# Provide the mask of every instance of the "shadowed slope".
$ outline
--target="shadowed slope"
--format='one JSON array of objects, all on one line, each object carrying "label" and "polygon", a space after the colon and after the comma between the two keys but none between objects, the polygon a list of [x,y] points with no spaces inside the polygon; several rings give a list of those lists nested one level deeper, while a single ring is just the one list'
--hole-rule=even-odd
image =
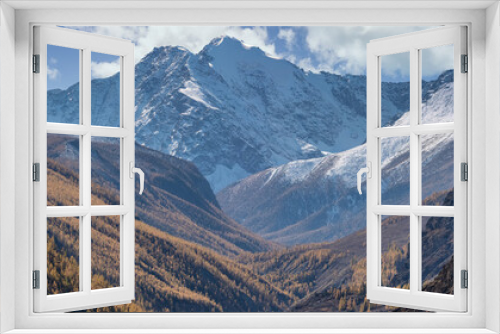
[{"label": "shadowed slope", "polygon": [[[136,220],[136,268],[136,300],[131,304],[99,309],[94,311],[133,312],[250,312],[281,311],[296,298],[276,288],[269,282],[242,265],[209,249],[172,236],[140,221]],[[76,218],[55,218],[48,226],[48,277],[50,294],[78,291],[78,233],[79,224]],[[119,285],[119,261],[120,257],[118,220],[111,217],[94,217],[92,224],[92,288],[103,288]],[[77,198],[78,192],[74,185],[77,174],[49,158],[48,182],[54,184],[55,179],[60,187],[49,188],[48,197],[48,205],[72,203]],[[103,201],[111,194],[105,194],[102,198],[98,192],[94,192],[91,199]]]}]

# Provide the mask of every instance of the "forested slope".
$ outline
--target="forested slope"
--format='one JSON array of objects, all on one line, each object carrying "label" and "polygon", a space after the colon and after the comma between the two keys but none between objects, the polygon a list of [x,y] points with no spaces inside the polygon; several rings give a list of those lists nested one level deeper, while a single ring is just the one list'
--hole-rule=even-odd
[{"label": "forested slope", "polygon": [[[195,312],[219,311],[234,312],[282,311],[296,298],[283,292],[244,266],[207,248],[170,235],[136,219],[136,299],[131,305],[102,309],[101,311]],[[78,262],[79,250],[78,246],[79,224],[77,218],[51,218],[48,222],[48,270],[49,294],[78,291]],[[119,285],[119,219],[115,217],[94,217],[92,221],[92,288],[102,288]],[[48,158],[48,205],[67,205],[78,202],[77,174],[57,161]],[[107,189],[94,183],[92,199],[94,203],[101,201],[107,202],[115,194],[104,191],[100,193],[97,189]]]},{"label": "forested slope", "polygon": [[[366,235],[364,229],[334,242],[299,246],[256,253],[245,252],[235,245],[223,249],[236,249],[238,256],[224,256],[208,248],[169,234],[136,219],[136,299],[131,304],[99,309],[94,311],[147,312],[272,312],[295,311],[311,312],[364,311],[402,311],[398,309],[377,306],[366,302]],[[48,272],[49,294],[78,291],[78,233],[79,223],[77,218],[68,217],[48,220]],[[119,285],[119,220],[115,217],[94,217],[92,221],[92,288],[102,288]],[[424,289],[452,293],[449,284],[443,283],[452,281],[452,259],[449,255],[453,240],[451,230],[453,226],[448,219],[437,218],[428,220],[423,236],[424,244],[428,246],[422,252],[435,255],[427,257],[424,267],[437,268],[426,272]],[[402,228],[404,221],[396,217],[383,221],[383,231],[392,238],[384,241],[384,281],[391,286],[404,286],[409,274],[407,266],[408,246],[407,229]],[[69,205],[78,201],[78,173],[62,164],[64,156],[48,157],[48,205]],[[116,201],[115,195],[105,183],[94,184],[92,198],[93,203]],[[180,198],[189,205],[210,205],[206,210],[217,207],[216,202],[186,193],[169,196]],[[427,204],[453,205],[453,190],[435,194],[427,199]],[[164,167],[174,180],[180,170],[170,167],[166,164],[155,172],[160,176]],[[163,202],[157,201],[158,210],[179,210],[174,206],[162,207]],[[106,156],[110,149],[104,142],[101,155]],[[193,185],[193,193],[201,193]],[[190,177],[187,169],[182,170],[187,173],[186,178]],[[233,240],[238,240],[239,236],[235,235]],[[165,219],[173,219],[167,215]]]}]

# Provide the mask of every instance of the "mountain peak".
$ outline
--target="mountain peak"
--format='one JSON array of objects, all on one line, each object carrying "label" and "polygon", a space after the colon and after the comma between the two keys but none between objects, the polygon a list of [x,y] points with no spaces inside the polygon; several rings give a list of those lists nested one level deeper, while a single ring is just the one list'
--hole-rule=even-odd
[{"label": "mountain peak", "polygon": [[298,67],[284,59],[274,57],[268,54],[259,47],[246,44],[235,38],[226,36],[212,40],[198,55],[200,60],[207,63],[215,71],[229,84],[234,87],[239,87],[243,89],[242,85],[246,85],[250,82],[254,86],[277,86],[283,89],[287,90],[296,83],[296,78]]},{"label": "mountain peak", "polygon": [[155,54],[172,53],[189,53],[190,51],[185,48],[181,46],[177,46],[167,45],[166,46],[162,46],[154,47],[151,53]]},{"label": "mountain peak", "polygon": [[219,36],[221,37],[217,37],[211,40],[209,44],[206,45],[219,46],[225,44],[242,45],[243,43],[243,41],[238,39],[234,37],[226,36]]},{"label": "mountain peak", "polygon": [[454,78],[454,70],[453,72],[452,68],[441,73],[437,79],[435,80],[441,83],[448,83],[453,82]]},{"label": "mountain peak", "polygon": [[423,87],[423,93],[422,102],[426,102],[432,97],[434,93],[438,91],[447,85],[454,82],[454,71],[451,69],[443,72],[435,79],[426,83]]},{"label": "mountain peak", "polygon": [[266,57],[266,53],[259,48],[259,47],[246,44],[243,41],[233,37],[227,36],[224,36],[213,39],[209,44],[206,45],[200,53],[202,55],[207,55],[213,58],[226,54],[233,57],[240,57],[243,55],[250,55],[254,57],[257,56],[257,57],[261,56]]},{"label": "mountain peak", "polygon": [[148,53],[139,63],[155,64],[162,63],[166,60],[179,59],[193,54],[188,50],[181,46],[160,46],[158,47],[154,47],[153,50]]}]

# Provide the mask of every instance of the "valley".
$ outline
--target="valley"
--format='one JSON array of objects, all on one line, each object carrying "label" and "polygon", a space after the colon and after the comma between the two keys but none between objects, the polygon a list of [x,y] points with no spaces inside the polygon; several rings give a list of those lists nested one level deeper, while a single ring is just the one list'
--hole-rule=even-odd
[{"label": "valley", "polygon": [[[211,235],[212,225],[198,225],[200,236],[191,236],[196,242],[184,240],[182,229],[174,229],[175,225],[192,217],[191,208],[198,212],[200,203],[210,203],[205,210],[218,206],[215,196],[201,182],[191,183],[187,181],[200,176],[193,165],[152,150],[137,147],[137,156],[155,154],[155,166],[163,166],[164,172],[157,171],[159,177],[169,178],[170,183],[157,183],[159,192],[167,198],[183,198],[166,206],[161,202],[149,202],[147,212],[170,212],[158,227],[143,221],[141,210],[136,210],[136,300],[131,304],[94,310],[100,312],[273,312],[296,311],[304,312],[371,311],[394,311],[386,306],[371,305],[365,300],[366,268],[365,252],[366,238],[364,229],[334,242],[304,245],[288,248],[267,242],[241,227],[229,237],[219,237],[219,243],[208,243],[204,246],[198,244],[204,235]],[[48,244],[49,278],[51,293],[71,292],[78,288],[78,221],[60,217],[49,224]],[[115,264],[119,259],[119,230],[115,219],[98,216],[92,230],[93,246],[96,256],[93,260],[93,287],[102,288],[117,285],[119,275]],[[62,205],[76,201],[78,193],[75,181],[79,177],[68,165],[60,164],[64,150],[56,150],[71,144],[72,139],[59,135],[49,151],[49,184],[48,203]],[[405,259],[397,254],[406,254],[408,246],[401,220],[384,220],[383,230],[392,236],[393,243],[386,242],[383,247],[389,249],[384,255],[388,268],[398,268],[398,272],[387,272],[387,279],[398,287],[408,275],[408,269],[400,265]],[[432,241],[424,244],[438,245],[429,252],[442,255],[433,258],[425,265],[430,268],[439,268],[438,272],[430,273],[426,284],[431,285],[436,275],[446,275],[447,265],[450,261],[449,248],[452,225],[438,220],[424,237]],[[105,202],[117,194],[104,191],[104,187],[93,184],[93,200]],[[445,205],[452,205],[453,192],[446,191],[431,197],[428,201]],[[94,143],[95,152],[110,158],[116,149],[105,142]],[[101,171],[114,170],[99,160],[96,167]],[[185,191],[174,193],[169,192],[171,182]],[[239,247],[246,244],[241,239],[256,246],[247,250]],[[183,173],[172,173],[181,163]],[[101,174],[105,180],[113,180],[112,175]],[[157,215],[145,215],[146,220]],[[163,230],[170,223],[169,232]]]}]

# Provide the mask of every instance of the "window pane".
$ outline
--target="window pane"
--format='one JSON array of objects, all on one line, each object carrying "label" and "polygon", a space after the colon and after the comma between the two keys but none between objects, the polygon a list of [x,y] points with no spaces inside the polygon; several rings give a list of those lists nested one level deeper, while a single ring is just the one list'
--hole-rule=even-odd
[{"label": "window pane", "polygon": [[409,137],[392,137],[388,138],[381,138],[381,194],[382,198],[381,205],[410,205],[409,195],[410,191],[409,178],[410,171],[409,152]]},{"label": "window pane", "polygon": [[52,122],[74,124],[79,124],[80,120],[80,50],[52,45],[47,45],[47,121]]},{"label": "window pane", "polygon": [[453,206],[453,198],[449,201],[444,200],[449,191],[453,189],[454,185],[454,138],[453,134],[440,134],[436,135],[420,135],[422,151],[421,155],[422,165],[422,205],[447,206]]},{"label": "window pane", "polygon": [[120,287],[120,222],[121,216],[99,216],[91,218],[92,230],[91,234],[92,240],[91,250],[92,272],[92,279],[91,286],[92,290],[114,287]]},{"label": "window pane", "polygon": [[422,291],[449,294],[454,294],[454,265],[453,261],[454,243],[454,218],[450,217],[422,217]]},{"label": "window pane", "polygon": [[381,56],[381,118],[381,127],[394,126],[410,125],[409,115],[410,103],[409,69],[409,51],[404,53]]},{"label": "window pane", "polygon": [[91,91],[91,124],[95,126],[103,126],[120,127],[120,58],[122,57],[92,52],[91,59],[92,86]]},{"label": "window pane", "polygon": [[80,141],[79,136],[71,135],[47,134],[47,206],[76,206],[80,205],[79,182],[79,155]]},{"label": "window pane", "polygon": [[111,138],[93,137],[91,143],[91,162],[92,196],[91,205],[120,205],[120,182],[121,178],[120,169],[120,160],[121,138]]},{"label": "window pane", "polygon": [[382,253],[381,260],[381,285],[385,287],[389,287],[405,289],[409,289],[410,275],[410,258],[409,249],[410,227],[410,220],[408,216],[381,216],[381,249]]},{"label": "window pane", "polygon": [[47,218],[47,294],[50,295],[79,291],[79,230],[80,219],[77,217],[66,217],[62,218]]},{"label": "window pane", "polygon": [[453,122],[454,118],[454,75],[453,71],[454,65],[454,52],[453,45],[448,45],[421,50],[422,99],[421,124],[449,122]]}]

